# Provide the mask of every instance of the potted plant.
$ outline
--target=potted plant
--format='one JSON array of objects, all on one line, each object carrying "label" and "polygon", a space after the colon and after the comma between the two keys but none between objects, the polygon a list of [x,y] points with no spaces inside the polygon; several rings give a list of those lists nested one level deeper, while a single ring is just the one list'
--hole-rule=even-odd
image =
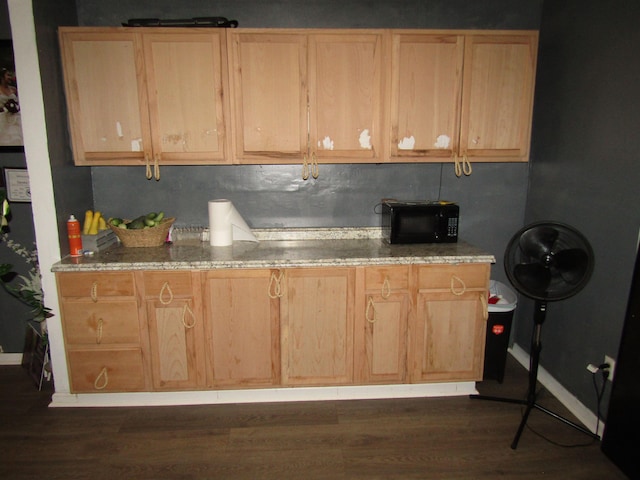
[{"label": "potted plant", "polygon": [[27,332],[22,365],[28,368],[40,388],[45,378],[50,381],[50,373],[48,353],[48,342],[46,326],[46,319],[52,316],[51,312],[45,305],[37,252],[37,248],[29,249],[11,239],[7,231],[10,214],[10,207],[4,192],[0,192],[0,240],[29,266],[26,275],[20,275],[14,271],[13,265],[8,263],[0,263],[0,283],[9,294],[31,308],[27,326]]}]

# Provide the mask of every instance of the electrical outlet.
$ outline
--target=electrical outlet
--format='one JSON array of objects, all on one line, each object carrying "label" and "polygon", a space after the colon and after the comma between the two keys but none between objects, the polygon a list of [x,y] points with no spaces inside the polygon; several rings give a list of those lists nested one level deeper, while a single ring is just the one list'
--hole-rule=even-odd
[{"label": "electrical outlet", "polygon": [[608,379],[609,381],[613,381],[615,369],[615,359],[605,354],[604,359],[604,363],[609,365],[609,374]]},{"label": "electrical outlet", "polygon": [[4,351],[2,345],[0,345],[0,353],[4,353]]}]

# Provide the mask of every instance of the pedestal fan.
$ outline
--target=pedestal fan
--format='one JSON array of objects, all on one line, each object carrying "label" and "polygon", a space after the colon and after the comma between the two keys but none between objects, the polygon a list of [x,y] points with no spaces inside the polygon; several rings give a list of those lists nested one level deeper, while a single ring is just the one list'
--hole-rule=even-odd
[{"label": "pedestal fan", "polygon": [[594,264],[593,250],[585,237],[570,225],[554,222],[537,222],[524,227],[513,236],[506,249],[504,257],[505,271],[511,283],[521,294],[535,300],[534,327],[531,341],[529,374],[526,400],[522,400],[472,394],[471,398],[489,400],[527,405],[511,447],[516,449],[530,413],[535,408],[594,438],[599,438],[586,429],[536,403],[536,387],[541,348],[541,331],[546,315],[547,303],[568,298],[578,293],[589,282]]}]

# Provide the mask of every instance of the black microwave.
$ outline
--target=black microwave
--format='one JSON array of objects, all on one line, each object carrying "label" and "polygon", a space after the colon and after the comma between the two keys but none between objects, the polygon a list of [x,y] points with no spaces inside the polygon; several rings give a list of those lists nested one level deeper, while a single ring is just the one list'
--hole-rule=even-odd
[{"label": "black microwave", "polygon": [[459,211],[459,206],[451,202],[437,201],[410,201],[382,200],[381,223],[384,239],[392,244],[433,243],[457,243]]}]

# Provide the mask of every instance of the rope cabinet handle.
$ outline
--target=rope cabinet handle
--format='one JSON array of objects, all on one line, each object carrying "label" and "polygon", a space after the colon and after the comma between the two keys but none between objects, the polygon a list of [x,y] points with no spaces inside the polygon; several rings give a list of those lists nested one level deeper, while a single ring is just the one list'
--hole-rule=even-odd
[{"label": "rope cabinet handle", "polygon": [[388,276],[385,276],[385,278],[383,284],[381,288],[381,295],[383,299],[387,299],[390,297],[391,293],[391,289],[390,282]]},{"label": "rope cabinet handle", "polygon": [[[182,319],[183,324],[185,328],[190,329],[195,327],[197,322],[197,318],[190,307],[188,303],[185,303],[183,310]],[[189,317],[191,320],[191,322],[188,322]]]},{"label": "rope cabinet handle", "polygon": [[376,323],[378,319],[377,314],[377,313],[373,299],[370,295],[368,298],[366,310],[365,315],[366,320],[370,323]]},{"label": "rope cabinet handle", "polygon": [[271,275],[270,280],[268,288],[268,294],[270,298],[274,299],[283,297],[284,293],[282,286],[282,281],[284,276],[284,272],[282,270],[277,276],[275,272],[272,272]]},{"label": "rope cabinet handle", "polygon": [[480,298],[482,306],[483,316],[483,320],[487,321],[489,316],[488,309],[488,301],[486,292],[480,292]]},{"label": "rope cabinet handle", "polygon": [[472,168],[471,164],[468,159],[467,154],[464,154],[461,162],[457,154],[454,154],[454,170],[457,177],[461,177],[463,175],[468,176],[472,174]]}]

